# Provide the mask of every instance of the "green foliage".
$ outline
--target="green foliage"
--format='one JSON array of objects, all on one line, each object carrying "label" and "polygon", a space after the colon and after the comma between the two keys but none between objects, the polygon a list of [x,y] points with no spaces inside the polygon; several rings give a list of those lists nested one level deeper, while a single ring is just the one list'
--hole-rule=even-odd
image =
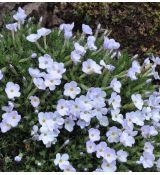
[{"label": "green foliage", "polygon": [[[143,73],[137,81],[132,82],[129,78],[124,79],[124,76],[131,65],[131,60],[127,53],[123,53],[119,60],[111,59],[109,55],[107,55],[105,50],[98,52],[87,51],[86,55],[82,59],[82,61],[92,57],[97,63],[103,58],[107,64],[108,63],[115,65],[116,69],[111,73],[105,70],[102,75],[80,76],[82,75],[81,64],[74,66],[70,59],[70,54],[73,49],[73,42],[79,39],[78,33],[75,39],[72,39],[64,46],[64,38],[62,33],[58,36],[58,31],[56,28],[47,38],[47,44],[48,46],[45,52],[59,62],[64,62],[65,66],[68,71],[64,74],[61,86],[56,88],[56,91],[52,92],[48,90],[43,93],[34,86],[31,78],[28,73],[28,67],[36,67],[38,64],[38,59],[31,59],[31,55],[34,51],[40,56],[44,54],[33,43],[29,43],[26,39],[26,36],[36,31],[40,27],[30,23],[21,28],[15,35],[15,39],[13,42],[10,31],[2,30],[3,39],[2,37],[0,41],[0,68],[4,73],[4,79],[2,79],[0,89],[0,106],[6,105],[8,100],[4,91],[6,83],[9,81],[20,84],[21,90],[21,98],[17,98],[14,103],[16,108],[22,117],[22,120],[18,126],[11,131],[4,134],[0,133],[0,171],[59,171],[59,169],[53,165],[53,160],[57,152],[66,152],[70,155],[73,166],[77,167],[77,171],[84,171],[84,167],[89,171],[93,171],[101,159],[96,159],[95,155],[86,154],[85,142],[88,138],[88,130],[81,130],[77,126],[74,131],[71,133],[62,130],[59,136],[56,145],[46,149],[42,143],[34,141],[30,139],[30,134],[32,126],[38,122],[37,116],[32,109],[28,98],[32,95],[36,95],[40,98],[41,104],[38,111],[54,111],[57,100],[61,98],[63,94],[63,87],[66,82],[74,79],[82,89],[82,94],[86,94],[86,88],[93,87],[101,87],[107,92],[107,98],[109,98],[112,91],[107,89],[112,79],[116,77],[121,80],[123,88],[121,93],[123,103],[128,105],[131,104],[130,97],[134,93],[141,93],[144,99],[148,97],[145,94],[146,90],[152,92],[155,87],[151,84],[146,85],[145,82],[148,78],[148,74],[146,77]],[[127,150],[133,155],[134,161],[138,158],[139,153],[143,148],[139,146],[143,141],[141,135],[136,147],[136,149]],[[136,169],[135,165],[127,163],[125,163],[118,166],[118,171],[128,171],[128,169],[138,171],[143,171],[143,169]],[[19,152],[23,152],[23,160],[19,163],[15,163],[13,159]],[[103,42],[103,38],[98,38],[95,44],[99,47]],[[62,144],[68,139],[70,139],[70,143],[65,147],[61,148]],[[106,143],[115,149],[120,147],[122,145]],[[103,136],[109,128],[104,127],[100,127]],[[122,112],[129,109],[129,106],[125,106]],[[82,40],[80,44],[84,45],[86,41]],[[94,120],[91,126],[95,126],[96,122]],[[40,40],[40,45],[43,46],[43,40]],[[106,136],[102,139],[107,142]],[[2,115],[2,111],[0,111],[0,115]],[[130,109],[134,108],[132,105]]]}]

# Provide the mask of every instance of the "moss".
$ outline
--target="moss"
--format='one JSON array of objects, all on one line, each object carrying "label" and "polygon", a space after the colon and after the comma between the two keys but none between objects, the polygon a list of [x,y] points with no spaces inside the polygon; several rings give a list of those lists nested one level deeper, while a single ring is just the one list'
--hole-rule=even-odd
[{"label": "moss", "polygon": [[108,9],[108,3],[103,2],[101,3],[96,2],[90,3],[84,3],[80,2],[82,3],[74,3],[72,4],[75,9],[77,10],[77,14],[80,15],[84,15],[84,14],[89,16],[93,18],[96,18],[100,16],[102,17],[106,17],[107,16],[106,12]]}]

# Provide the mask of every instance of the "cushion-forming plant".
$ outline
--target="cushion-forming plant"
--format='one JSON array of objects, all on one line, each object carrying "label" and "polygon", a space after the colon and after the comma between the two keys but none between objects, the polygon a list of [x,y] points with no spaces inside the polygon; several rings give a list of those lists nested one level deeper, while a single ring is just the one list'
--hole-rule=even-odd
[{"label": "cushion-forming plant", "polygon": [[87,24],[82,24],[82,32],[73,33],[74,23],[70,24],[61,24],[59,28],[52,29],[48,29],[41,26],[41,18],[38,24],[33,24],[32,19],[28,19],[23,9],[19,7],[17,12],[13,17],[16,22],[5,25],[8,30],[2,29],[0,37],[0,104],[1,108],[0,137],[0,161],[3,160],[2,171],[18,170],[31,171],[157,171],[160,167],[160,161],[159,146],[160,138],[159,134],[160,128],[160,93],[157,85],[153,84],[152,79],[160,80],[160,76],[156,70],[157,65],[160,65],[160,58],[153,56],[145,59],[144,63],[140,64],[136,59],[137,55],[131,58],[125,53],[120,53],[120,43],[108,37],[109,31],[102,29],[99,23],[95,32]]}]

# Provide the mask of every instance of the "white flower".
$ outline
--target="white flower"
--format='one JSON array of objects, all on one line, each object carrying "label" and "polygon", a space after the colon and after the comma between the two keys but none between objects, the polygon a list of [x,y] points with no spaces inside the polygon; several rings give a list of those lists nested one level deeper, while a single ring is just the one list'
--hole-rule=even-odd
[{"label": "white flower", "polygon": [[69,82],[71,83],[66,83],[64,86],[65,91],[64,89],[64,95],[67,96],[71,97],[73,100],[79,93],[80,95],[81,90],[78,86],[77,88],[77,83],[74,81]]},{"label": "white flower", "polygon": [[84,112],[80,112],[80,119],[84,120],[86,122],[90,122],[91,118],[95,117],[94,116],[92,112],[88,111],[82,111]]},{"label": "white flower", "polygon": [[83,62],[82,67],[82,71],[87,74],[93,74],[94,73],[99,74],[103,73],[101,71],[102,67],[97,64],[96,62],[91,59],[87,59],[89,60]]},{"label": "white flower", "polygon": [[65,30],[70,31],[72,31],[74,27],[74,22],[70,24],[61,24],[59,28],[60,30],[64,30],[65,32]]},{"label": "white flower", "polygon": [[112,87],[114,91],[118,93],[120,93],[120,90],[121,86],[122,86],[120,81],[117,81],[117,78],[115,78],[111,81],[110,85],[111,89]]},{"label": "white flower", "polygon": [[46,74],[48,75],[44,76],[45,80],[44,79],[44,84],[45,84],[47,88],[48,86],[51,91],[55,90],[56,86],[56,85],[60,85],[61,84],[61,80],[60,79],[56,79],[52,78],[52,75]]},{"label": "white flower", "polygon": [[[132,129],[133,129],[134,126],[133,121],[134,112],[128,112],[130,113],[126,113],[126,118],[123,122],[122,124],[124,128],[127,128],[125,127]],[[126,127],[125,126],[126,124]]]},{"label": "white flower", "polygon": [[95,45],[96,38],[93,36],[88,36],[87,41],[87,45],[88,49],[93,50],[93,51],[97,50],[97,47]]},{"label": "white flower", "polygon": [[120,141],[124,146],[133,147],[131,146],[135,143],[135,139],[126,132],[125,131],[123,132],[122,133],[120,137]]},{"label": "white flower", "polygon": [[97,145],[96,146],[96,154],[97,158],[104,157],[104,153],[107,147],[107,146],[106,142],[101,142]]},{"label": "white flower", "polygon": [[119,142],[121,133],[121,130],[114,126],[112,127],[111,127],[107,133],[106,132],[106,136],[108,137],[109,144],[110,143],[116,142],[115,143]]},{"label": "white flower", "polygon": [[146,152],[143,152],[143,156],[141,156],[139,161],[136,163],[143,164],[144,169],[145,168],[149,168],[153,167],[155,158],[154,154]]},{"label": "white flower", "polygon": [[63,171],[66,172],[76,172],[76,169],[70,164],[68,165],[63,165]]},{"label": "white flower", "polygon": [[46,88],[45,83],[44,85],[44,80],[41,78],[33,78],[33,81],[37,88],[43,90],[47,89]]},{"label": "white flower", "polygon": [[90,123],[88,122],[83,121],[85,120],[79,119],[77,123],[78,127],[79,125],[81,129],[84,129],[87,125],[88,127]]},{"label": "white flower", "polygon": [[117,152],[117,159],[121,162],[127,162],[128,153],[126,151],[120,150],[118,151]]},{"label": "white flower", "polygon": [[111,110],[111,114],[113,122],[114,121],[116,121],[122,124],[123,122],[123,116],[124,115],[120,114],[120,109],[118,108],[114,110]]},{"label": "white flower", "polygon": [[61,170],[62,169],[63,170],[66,165],[69,165],[69,160],[68,162],[69,156],[70,155],[66,154],[67,153],[60,155],[62,154],[58,153],[56,155],[56,160],[55,158],[54,163],[57,167],[58,164]]},{"label": "white flower", "polygon": [[93,142],[89,140],[86,142],[86,144],[87,152],[90,153],[92,153],[96,151],[96,144]]},{"label": "white flower", "polygon": [[46,36],[50,34],[51,32],[51,30],[43,27],[43,28],[37,30],[37,34],[41,36]]},{"label": "white flower", "polygon": [[69,107],[68,109],[67,103],[64,99],[60,99],[58,102],[57,107],[58,108],[56,108],[58,113],[62,116],[64,116],[68,114]]},{"label": "white flower", "polygon": [[66,39],[70,39],[72,36],[72,31],[74,27],[74,22],[71,24],[61,24],[59,28],[61,32],[63,29],[64,33],[64,38]]},{"label": "white flower", "polygon": [[97,129],[92,128],[88,130],[89,134],[89,138],[92,142],[97,141],[101,140],[100,139],[100,131]]},{"label": "white flower", "polygon": [[112,92],[111,97],[108,101],[109,105],[113,104],[112,105],[113,109],[116,109],[121,107],[121,97],[119,94],[118,96],[116,92]]},{"label": "white flower", "polygon": [[152,111],[150,107],[143,107],[142,112],[143,117],[144,115],[145,120],[150,120],[152,116],[152,112],[151,114]]},{"label": "white flower", "polygon": [[43,76],[44,76],[44,75],[43,71],[42,74],[39,69],[35,68],[36,69],[32,68],[29,68],[28,71],[31,77],[32,76],[34,78],[39,78]]},{"label": "white flower", "polygon": [[131,80],[137,80],[136,74],[141,72],[141,67],[138,62],[139,61],[134,60],[132,63],[132,67],[128,70],[128,74],[127,74],[129,78],[130,76]]},{"label": "white flower", "polygon": [[13,127],[16,127],[20,121],[21,120],[21,116],[19,115],[17,111],[12,111],[8,113],[4,113],[2,116],[3,119],[2,122],[4,121],[4,122]]},{"label": "white flower", "polygon": [[151,142],[145,142],[145,144],[143,150],[146,152],[148,152],[152,154],[154,149],[154,147]]},{"label": "white flower", "polygon": [[105,60],[100,60],[100,65],[104,67],[106,69],[110,71],[113,71],[115,68],[116,67],[110,64],[106,65],[107,64],[103,61]]},{"label": "white flower", "polygon": [[12,126],[4,121],[3,120],[0,124],[1,132],[4,133],[8,131],[12,128]]},{"label": "white flower", "polygon": [[6,112],[11,112],[13,110],[14,106],[13,102],[9,101],[8,102],[8,106],[2,106],[2,110]]},{"label": "white flower", "polygon": [[152,136],[156,136],[158,133],[158,132],[155,128],[154,126],[145,125],[141,127],[142,136],[145,138]]},{"label": "white flower", "polygon": [[6,27],[7,29],[15,32],[17,31],[18,24],[17,23],[13,23],[11,24],[7,24]]},{"label": "white flower", "polygon": [[25,19],[27,16],[25,13],[25,11],[20,7],[19,6],[17,13],[14,15],[13,16],[14,19],[23,24]]},{"label": "white flower", "polygon": [[104,152],[104,154],[103,158],[109,163],[110,163],[116,160],[117,158],[115,150],[108,147],[107,147]]},{"label": "white flower", "polygon": [[30,96],[29,98],[31,102],[31,105],[34,107],[38,107],[40,103],[40,99],[36,96]]},{"label": "white flower", "polygon": [[65,30],[64,33],[64,38],[66,39],[70,39],[71,38],[73,34],[72,31],[69,31]]},{"label": "white flower", "polygon": [[87,110],[89,113],[92,108],[93,107],[92,104],[91,100],[87,97],[83,95],[80,96],[80,97],[76,99],[76,102],[80,105],[81,111],[85,111],[86,112]]},{"label": "white flower", "polygon": [[150,96],[148,101],[148,105],[151,107],[155,108],[160,109],[160,95],[157,93],[155,92],[151,95]]},{"label": "white flower", "polygon": [[44,144],[49,147],[50,147],[51,143],[54,142],[56,136],[57,138],[58,134],[56,131],[50,131],[47,127],[43,126],[40,128],[41,135],[40,133],[39,137],[40,138],[38,139],[43,141],[43,145]]},{"label": "white flower", "polygon": [[52,76],[52,79],[61,79],[63,74],[66,70],[64,67],[64,64],[63,63],[53,62],[53,64],[47,68],[47,72]]},{"label": "white flower", "polygon": [[38,58],[39,64],[39,68],[43,69],[50,68],[53,64],[53,60],[50,55],[46,54],[45,55]]},{"label": "white flower", "polygon": [[108,37],[104,37],[104,42],[103,47],[106,49],[110,50],[115,49],[119,49],[120,45],[120,44],[113,39],[109,39]]},{"label": "white flower", "polygon": [[100,117],[96,119],[98,119],[101,126],[105,126],[105,127],[109,125],[108,117],[106,116],[102,116]]},{"label": "white flower", "polygon": [[79,116],[80,112],[80,106],[78,102],[77,103],[77,99],[74,100],[76,101],[70,100],[69,102],[70,114],[74,116]]},{"label": "white flower", "polygon": [[33,59],[37,57],[37,53],[32,53],[31,58],[33,58]]},{"label": "white flower", "polygon": [[109,163],[105,160],[103,160],[103,162],[101,166],[101,168],[102,168],[104,172],[115,172],[117,168],[116,165],[116,161],[114,161],[110,163]]},{"label": "white flower", "polygon": [[0,71],[0,80],[2,80],[4,75],[3,74],[1,70]]},{"label": "white flower", "polygon": [[132,94],[131,98],[135,106],[140,110],[142,109],[144,103],[142,99],[142,96],[139,94]]},{"label": "white flower", "polygon": [[74,45],[74,46],[76,53],[82,56],[84,56],[86,52],[85,48],[78,43],[76,42]]},{"label": "white flower", "polygon": [[160,65],[160,58],[158,57],[156,57],[152,56],[151,60],[153,61],[155,65]]},{"label": "white flower", "polygon": [[91,35],[93,34],[92,30],[89,25],[82,24],[82,29],[83,33]]},{"label": "white flower", "polygon": [[17,84],[12,83],[14,82],[8,82],[6,85],[5,91],[9,99],[13,99],[15,97],[20,97],[21,93],[19,92],[20,88],[21,87]]},{"label": "white flower", "polygon": [[39,113],[38,114],[38,119],[39,123],[43,126],[46,126],[46,123],[49,118],[50,117],[46,114],[48,113],[41,112]]},{"label": "white flower", "polygon": [[76,65],[78,62],[82,62],[79,60],[81,59],[81,55],[80,55],[75,51],[77,50],[75,50],[71,52],[71,59]]},{"label": "white flower", "polygon": [[152,120],[158,123],[160,120],[160,110],[156,109],[153,109],[151,112],[151,116]]},{"label": "white flower", "polygon": [[70,132],[72,132],[74,128],[75,122],[69,118],[65,119],[65,129]]},{"label": "white flower", "polygon": [[134,111],[136,112],[132,112],[130,113],[132,118],[132,122],[140,126],[143,126],[144,124],[145,117],[143,116],[141,111]]},{"label": "white flower", "polygon": [[41,36],[37,34],[31,34],[27,36],[26,39],[31,42],[37,42],[37,41]]},{"label": "white flower", "polygon": [[20,155],[16,156],[15,155],[14,159],[16,162],[20,162],[22,158],[22,156],[18,156]]}]

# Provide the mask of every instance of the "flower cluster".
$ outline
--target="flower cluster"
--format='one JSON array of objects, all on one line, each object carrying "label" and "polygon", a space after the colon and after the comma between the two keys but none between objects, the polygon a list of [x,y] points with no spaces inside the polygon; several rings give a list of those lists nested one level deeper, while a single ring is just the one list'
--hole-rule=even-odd
[{"label": "flower cluster", "polygon": [[57,166],[58,165],[60,169],[64,171],[65,172],[75,172],[76,171],[74,167],[72,166],[68,160],[69,160],[69,155],[65,153],[65,154],[62,155],[59,153],[56,154],[56,159],[54,160],[54,164]]},{"label": "flower cluster", "polygon": [[[13,160],[18,161],[17,166],[21,166],[21,161],[26,161],[28,165],[36,164],[43,170],[43,168],[48,171],[52,167],[53,170],[70,171],[101,171],[105,172],[112,171],[135,171],[137,166],[142,170],[160,170],[159,138],[160,126],[160,90],[157,85],[153,84],[152,79],[160,80],[160,76],[156,68],[160,65],[160,58],[152,56],[144,60],[142,66],[135,56],[131,58],[127,55],[120,52],[120,44],[113,39],[108,37],[109,31],[103,29],[98,25],[96,31],[92,30],[90,26],[82,23],[82,33],[76,35],[73,31],[74,23],[68,24],[61,24],[59,28],[53,30],[41,27],[41,23],[32,27],[32,23],[26,26],[24,22],[28,23],[24,9],[18,8],[18,12],[13,17],[18,23],[8,24],[5,26],[12,32],[6,35],[12,35],[12,39],[8,48],[4,38],[0,44],[1,52],[5,54],[7,49],[10,55],[4,56],[0,73],[0,85],[2,112],[0,110],[1,116],[0,129],[2,133],[7,133],[10,129],[15,128],[15,138],[21,136],[21,131],[32,134],[23,139],[25,146],[25,151],[19,150],[20,154],[14,155]],[[40,153],[33,153],[34,157],[38,154],[38,158],[30,158],[31,151],[43,149]],[[27,152],[29,143],[36,149],[31,149]],[[22,50],[21,41],[25,42]],[[19,139],[19,143],[23,141]],[[47,161],[43,159],[47,157]],[[42,159],[39,160],[40,155]]]},{"label": "flower cluster", "polygon": [[25,13],[25,11],[20,7],[19,7],[17,12],[14,16],[13,14],[13,17],[17,22],[9,24],[6,25],[6,27],[7,29],[12,31],[13,32],[17,32],[18,29],[20,29],[22,24],[24,24],[24,22],[27,16]]},{"label": "flower cluster", "polygon": [[0,128],[2,133],[4,133],[8,131],[12,128],[17,126],[21,119],[21,115],[19,115],[17,111],[13,110],[14,106],[14,104],[13,103],[9,101],[9,102],[8,106],[3,106],[2,109],[3,111],[4,109],[5,113],[3,113],[2,118],[2,120],[0,124]]},{"label": "flower cluster", "polygon": [[46,71],[47,72],[42,72],[37,68],[29,68],[29,73],[32,77],[35,85],[38,89],[44,90],[48,87],[51,91],[54,91],[56,87],[56,86],[61,84],[61,79],[63,74],[66,70],[63,63],[59,63],[53,60],[50,55],[46,54],[45,55],[38,58],[39,64],[39,68]]}]

